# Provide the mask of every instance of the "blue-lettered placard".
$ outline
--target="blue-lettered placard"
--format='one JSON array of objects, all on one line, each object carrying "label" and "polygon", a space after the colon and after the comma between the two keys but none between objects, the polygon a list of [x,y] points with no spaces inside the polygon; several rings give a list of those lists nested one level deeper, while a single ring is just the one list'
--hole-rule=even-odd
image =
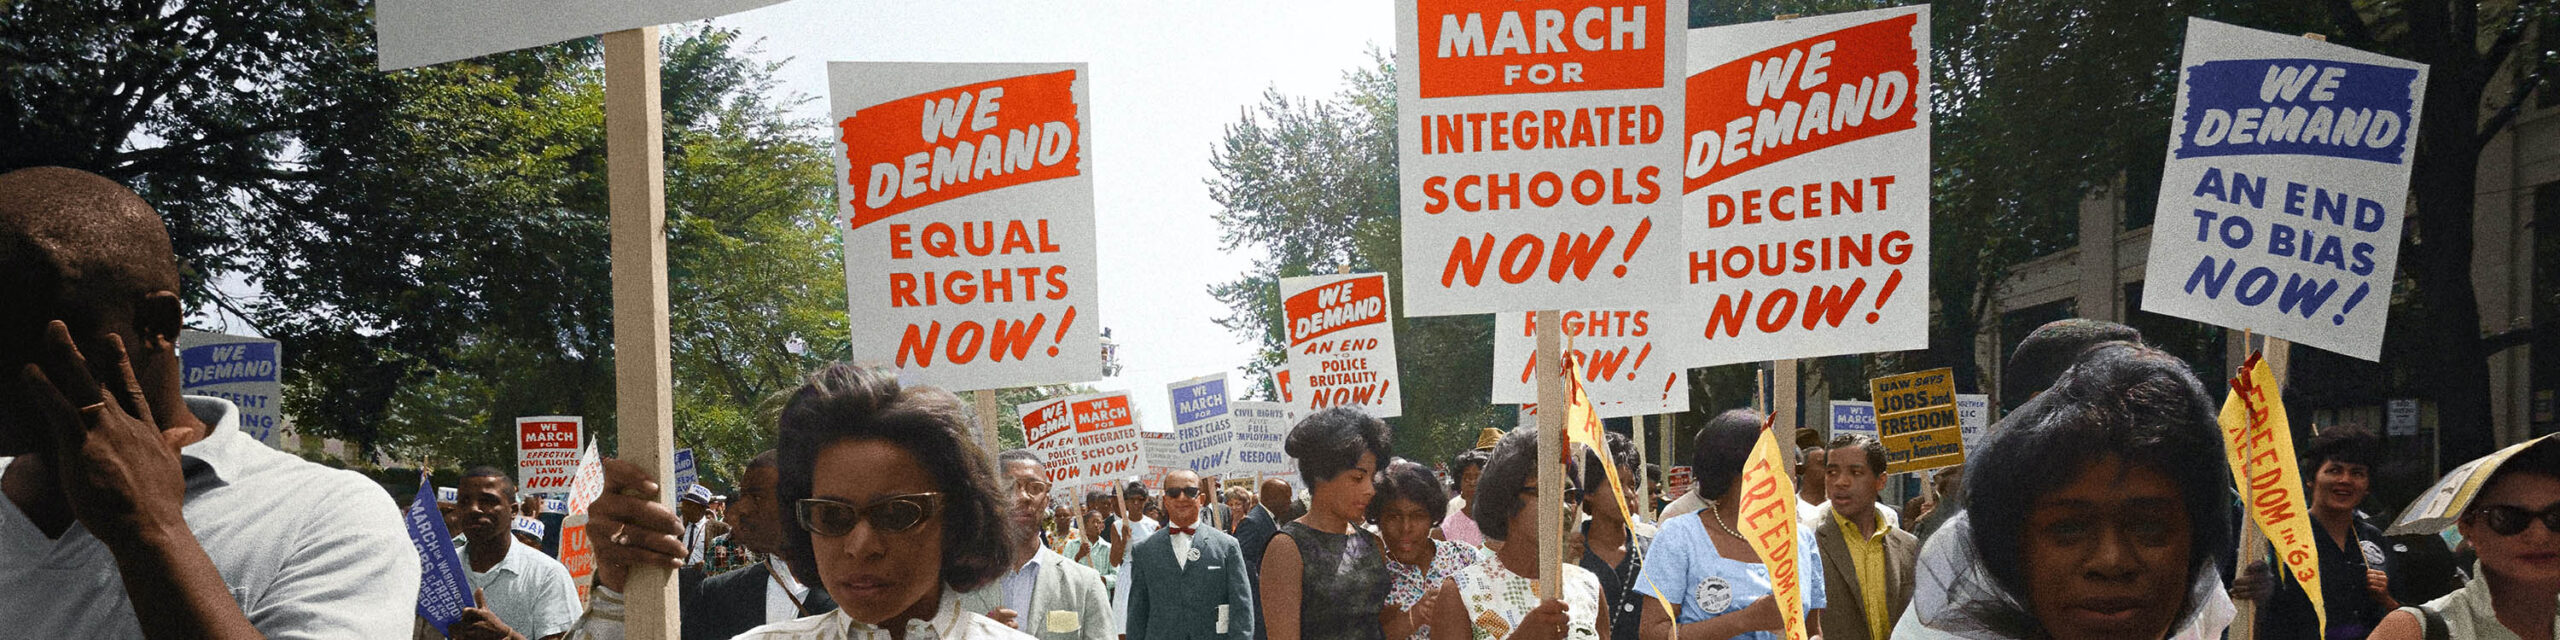
[{"label": "blue-lettered placard", "polygon": [[1152,466],[1187,469],[1203,476],[1221,475],[1235,468],[1234,451],[1235,434],[1231,418],[1225,373],[1221,373],[1175,382],[1168,385],[1168,398],[1175,414],[1173,455],[1168,459],[1149,459]]},{"label": "blue-lettered placard", "polygon": [[422,470],[419,491],[404,514],[404,524],[411,538],[422,569],[416,608],[416,613],[442,633],[448,633],[447,628],[460,619],[463,609],[472,605],[466,574],[437,504],[438,491]]},{"label": "blue-lettered placard", "polygon": [[2168,156],[2164,164],[2141,309],[2263,334],[2367,360],[2379,358],[2404,220],[2410,172],[2428,71],[2425,65],[2295,36],[2271,33],[2190,18]]},{"label": "blue-lettered placard", "polygon": [[243,433],[272,447],[281,448],[285,429],[281,403],[282,350],[277,340],[188,330],[182,332],[179,340],[182,394],[219,397],[232,402],[239,410],[239,427]]}]

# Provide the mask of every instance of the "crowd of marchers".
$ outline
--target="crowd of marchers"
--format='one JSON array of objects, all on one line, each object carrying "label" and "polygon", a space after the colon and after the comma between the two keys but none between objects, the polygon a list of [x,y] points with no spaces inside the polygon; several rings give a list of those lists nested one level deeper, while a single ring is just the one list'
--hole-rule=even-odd
[{"label": "crowd of marchers", "polygon": [[[1740,530],[1744,463],[1768,419],[1749,408],[1721,412],[1691,435],[1690,489],[1645,505],[1647,466],[1623,435],[1572,451],[1561,486],[1541,486],[1535,430],[1487,431],[1473,449],[1443,462],[1398,458],[1388,425],[1351,407],[1304,416],[1285,438],[1300,483],[1168,473],[1158,482],[1076,494],[1051,484],[1041,455],[979,450],[970,414],[952,393],[902,382],[890,368],[839,363],[814,370],[779,412],[776,446],[745,466],[734,498],[687,486],[671,509],[645,469],[606,458],[603,493],[587,509],[595,572],[585,596],[558,558],[561,506],[521,495],[505,471],[473,467],[439,502],[473,597],[450,638],[624,638],[637,569],[674,570],[682,638],[1471,639],[1782,639],[1773,575]],[[2366,509],[2380,444],[2372,434],[2338,427],[2306,438],[2299,455],[2316,566],[2316,605],[2298,567],[2262,548],[2234,553],[2245,519],[2215,422],[2220,408],[2189,366],[2115,323],[2066,319],[2029,334],[2004,369],[2003,398],[2029,398],[1993,425],[1962,467],[1937,470],[1923,498],[1885,506],[1885,448],[1856,434],[1797,442],[1798,604],[1809,635],[1830,639],[2224,638],[2243,613],[2258,638],[2553,638],[2560,613],[2560,440],[2528,440],[2458,470],[2434,527],[2385,527]],[[0,174],[0,453],[0,617],[10,637],[394,638],[440,634],[417,615],[424,556],[401,521],[403,501],[370,480],[269,449],[239,431],[240,409],[219,398],[182,395],[174,341],[184,323],[179,264],[161,216],[132,191],[97,175],[46,167]],[[1541,567],[1540,496],[1562,494],[1564,564]],[[1561,593],[1540,596],[1540,578],[1555,578]]]}]

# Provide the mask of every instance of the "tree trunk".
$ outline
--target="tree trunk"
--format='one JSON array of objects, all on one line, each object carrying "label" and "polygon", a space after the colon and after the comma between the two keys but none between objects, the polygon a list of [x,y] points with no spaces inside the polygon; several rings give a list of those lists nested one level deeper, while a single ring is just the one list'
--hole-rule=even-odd
[{"label": "tree trunk", "polygon": [[2421,391],[2437,402],[2441,440],[2440,460],[2446,469],[2493,451],[2496,443],[2486,351],[2472,274],[2475,192],[2481,145],[2475,135],[2486,78],[2490,75],[2471,43],[2448,40],[2419,45],[2420,58],[2431,66],[2413,169],[2414,207],[2409,217],[2410,253],[2402,265],[2414,278],[2424,320],[2418,333],[2391,336],[2398,341],[2416,341],[2402,353],[2421,354],[2414,363]]}]

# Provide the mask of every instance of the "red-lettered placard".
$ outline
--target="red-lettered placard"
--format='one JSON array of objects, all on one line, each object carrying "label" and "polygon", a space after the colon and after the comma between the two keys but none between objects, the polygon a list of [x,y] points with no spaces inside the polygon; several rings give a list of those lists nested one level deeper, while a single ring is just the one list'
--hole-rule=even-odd
[{"label": "red-lettered placard", "polygon": [[1405,316],[1424,316],[1587,307],[1634,307],[1677,298],[1681,215],[1677,186],[1688,3],[1663,0],[1399,0],[1398,132]]},{"label": "red-lettered placard", "polygon": [[1702,322],[1684,333],[1681,367],[1924,348],[1929,314],[1930,92],[1926,66],[1928,5],[1692,30],[1684,172],[1684,303]]},{"label": "red-lettered placard", "polygon": [[1091,381],[1101,375],[1093,204],[1087,74],[1081,64],[830,63],[831,105],[839,126],[838,191],[854,359],[892,363],[910,380],[956,391]]},{"label": "red-lettered placard", "polygon": [[1689,76],[1686,86],[1688,109],[1685,120],[1690,144],[1684,191],[1692,191],[1742,172],[1829,147],[1917,127],[1925,103],[1914,99],[1914,89],[1925,80],[1913,39],[1920,14],[1896,11],[1900,15],[1817,35],[1751,53]]},{"label": "red-lettered placard", "polygon": [[1649,88],[1658,86],[1667,63],[1662,51],[1664,7],[1658,1],[1628,0],[1571,2],[1503,0],[1418,0],[1421,94],[1425,98],[1486,95]]},{"label": "red-lettered placard", "polygon": [[553,496],[569,495],[579,467],[583,420],[577,416],[539,416],[517,418],[519,471],[517,476],[519,493]]},{"label": "red-lettered placard", "polygon": [[1052,494],[1072,497],[1082,476],[1078,472],[1079,452],[1075,445],[1074,431],[1075,423],[1070,398],[1057,398],[1017,406],[1019,426],[1023,431],[1026,445],[1041,457],[1044,470],[1052,484]]},{"label": "red-lettered placard", "polygon": [[1079,453],[1077,466],[1080,478],[1089,480],[1127,477],[1141,474],[1146,464],[1138,425],[1127,392],[1111,392],[1081,397],[1072,401],[1076,432],[1075,439]]},{"label": "red-lettered placard", "polygon": [[[1685,359],[1674,353],[1698,327],[1699,318],[1676,304],[1661,310],[1568,309],[1559,314],[1564,353],[1579,363],[1577,371],[1597,415],[1607,418],[1682,412],[1689,408]],[[1497,313],[1491,402],[1502,404],[1535,404],[1536,398],[1533,370],[1536,361],[1534,312]]]},{"label": "red-lettered placard", "polygon": [[1073,89],[1078,71],[1066,71],[1020,76],[941,89],[865,107],[839,123],[847,160],[855,168],[849,186],[857,189],[847,203],[853,212],[847,223],[856,229],[905,211],[982,192],[1078,174],[1081,160],[1077,134],[1081,127]]},{"label": "red-lettered placard", "polygon": [[1359,406],[1374,418],[1401,416],[1401,388],[1391,316],[1393,312],[1386,274],[1371,273],[1282,278],[1280,284],[1289,339],[1287,368],[1277,374],[1283,400],[1305,413],[1332,406]]}]

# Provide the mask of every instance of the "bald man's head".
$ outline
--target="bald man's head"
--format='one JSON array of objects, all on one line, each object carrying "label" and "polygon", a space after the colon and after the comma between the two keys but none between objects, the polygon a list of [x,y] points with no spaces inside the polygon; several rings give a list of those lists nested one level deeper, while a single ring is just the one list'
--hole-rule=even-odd
[{"label": "bald man's head", "polygon": [[1259,495],[1261,503],[1275,512],[1283,511],[1290,503],[1294,495],[1293,489],[1286,481],[1279,478],[1265,478],[1259,488]]},{"label": "bald man's head", "polygon": [[[179,380],[174,349],[183,318],[178,271],[167,229],[158,214],[135,193],[114,181],[79,170],[41,166],[0,174],[0,386],[18,387],[18,371],[35,357],[49,321],[60,320],[67,324],[78,346],[102,379],[114,370],[106,335],[120,335],[132,357],[134,370],[152,401],[155,416],[176,413],[161,421],[165,428],[174,419],[191,421],[178,397]],[[32,429],[41,428],[34,414],[12,395],[10,402],[0,402],[0,456],[33,452]]]}]

